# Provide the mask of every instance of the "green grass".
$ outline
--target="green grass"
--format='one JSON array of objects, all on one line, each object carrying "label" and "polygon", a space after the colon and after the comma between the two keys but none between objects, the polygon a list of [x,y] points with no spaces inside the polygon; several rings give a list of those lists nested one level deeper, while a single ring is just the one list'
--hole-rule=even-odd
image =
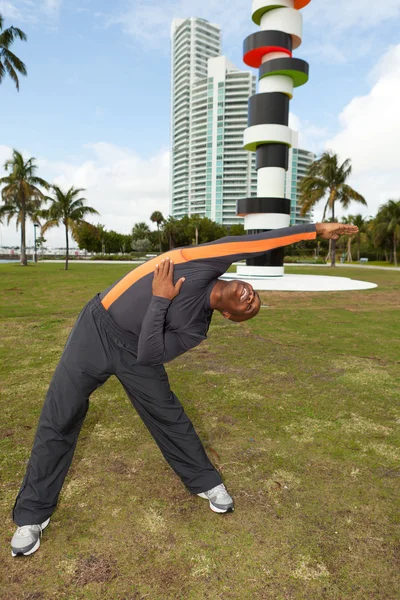
[{"label": "green grass", "polygon": [[[8,543],[15,528],[9,515],[25,469],[45,391],[76,316],[87,300],[130,270],[130,265],[72,265],[67,273],[60,264],[40,264],[22,268],[16,265],[0,265],[0,504],[2,550],[0,554],[0,600],[145,600],[254,600],[345,600],[398,599],[399,548],[400,418],[399,316],[400,276],[398,272],[319,268],[317,273],[367,279],[380,284],[377,290],[333,294],[263,293],[263,308],[258,319],[237,326],[215,315],[207,342],[168,365],[169,379],[237,503],[233,515],[213,515],[206,502],[188,493],[166,463],[114,377],[94,394],[70,472],[39,552],[27,559],[11,559]],[[292,268],[288,272],[317,274],[314,268]]]},{"label": "green grass", "polygon": [[[364,264],[371,266],[391,267],[395,267],[395,265],[396,264],[385,261],[369,261],[369,262]],[[350,264],[354,265],[358,265],[361,264],[357,261],[354,261]],[[347,264],[349,263],[344,263]]]}]

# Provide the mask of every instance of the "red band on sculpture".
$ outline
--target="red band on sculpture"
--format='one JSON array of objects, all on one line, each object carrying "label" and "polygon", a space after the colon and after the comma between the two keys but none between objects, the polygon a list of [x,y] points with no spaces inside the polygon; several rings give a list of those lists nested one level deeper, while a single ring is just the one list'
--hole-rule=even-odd
[{"label": "red band on sculpture", "polygon": [[261,66],[263,57],[268,54],[277,52],[281,52],[286,54],[290,57],[292,57],[292,52],[286,48],[275,46],[266,46],[254,49],[246,53],[243,58],[245,64],[250,67],[257,68]]}]

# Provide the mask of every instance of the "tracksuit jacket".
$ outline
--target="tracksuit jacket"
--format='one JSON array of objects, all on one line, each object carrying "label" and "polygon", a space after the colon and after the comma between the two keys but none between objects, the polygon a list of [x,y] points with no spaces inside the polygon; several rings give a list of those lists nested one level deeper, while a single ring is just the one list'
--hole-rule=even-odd
[{"label": "tracksuit jacket", "polygon": [[[54,512],[65,477],[71,464],[80,431],[89,406],[89,396],[112,375],[116,376],[168,462],[190,492],[199,494],[222,483],[221,477],[206,455],[204,448],[181,404],[170,388],[164,364],[196,346],[206,339],[213,312],[210,306],[210,294],[217,280],[234,262],[263,254],[267,251],[303,240],[316,239],[316,225],[305,225],[249,235],[228,237],[206,244],[175,249],[136,268],[93,299],[85,306],[71,332],[49,387],[41,414],[25,476],[14,505],[13,518],[18,526],[43,523]],[[173,301],[152,295],[152,284],[155,265],[166,256],[174,262],[174,283],[184,276],[185,281],[178,296]]]}]

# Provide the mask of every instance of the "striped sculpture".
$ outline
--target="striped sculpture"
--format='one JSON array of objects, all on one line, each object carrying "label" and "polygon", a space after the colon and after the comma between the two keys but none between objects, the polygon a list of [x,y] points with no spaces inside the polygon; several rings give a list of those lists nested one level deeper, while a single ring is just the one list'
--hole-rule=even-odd
[{"label": "striped sculpture", "polygon": [[[299,10],[309,4],[311,0],[253,0],[252,20],[262,29],[244,40],[244,61],[246,65],[259,69],[259,92],[249,99],[249,115],[248,126],[244,134],[244,148],[251,152],[256,152],[257,184],[257,197],[238,200],[237,209],[238,216],[245,216],[245,228],[250,234],[290,226],[290,199],[285,198],[285,179],[288,168],[289,150],[292,144],[292,132],[288,126],[289,114],[289,102],[293,95],[294,88],[303,85],[308,81],[309,67],[305,61],[292,57],[292,51],[300,46],[302,41],[302,15]],[[284,249],[278,249],[260,257],[247,261],[247,268],[240,268],[241,275],[283,276]]]}]

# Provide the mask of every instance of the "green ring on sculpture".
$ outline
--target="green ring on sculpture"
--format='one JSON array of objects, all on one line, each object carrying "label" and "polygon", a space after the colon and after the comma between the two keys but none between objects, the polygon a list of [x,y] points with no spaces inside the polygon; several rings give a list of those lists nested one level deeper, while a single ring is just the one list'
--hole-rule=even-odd
[{"label": "green ring on sculpture", "polygon": [[261,140],[253,142],[249,142],[248,144],[244,145],[244,149],[250,152],[256,152],[257,148],[261,145],[270,144],[281,144],[286,146],[291,149],[292,145],[293,144],[283,142],[279,140],[267,139],[269,140]]},{"label": "green ring on sculpture", "polygon": [[294,87],[299,87],[307,83],[309,79],[309,66],[307,62],[300,59],[286,58],[278,58],[262,64],[259,71],[259,81],[265,77],[276,75],[289,76],[293,81]]},{"label": "green ring on sculpture", "polygon": [[[252,19],[255,24],[260,25],[262,16],[271,10],[275,10],[281,8],[287,8],[286,6],[278,5],[269,5],[271,6],[262,7],[255,11],[252,16]],[[295,10],[299,10],[303,8],[309,4],[312,0],[295,0],[294,5]]]},{"label": "green ring on sculpture", "polygon": [[263,7],[254,12],[252,16],[252,19],[255,24],[260,25],[261,23],[261,19],[263,15],[272,10],[274,10],[284,8],[286,8],[281,5],[271,5],[273,6]]}]

